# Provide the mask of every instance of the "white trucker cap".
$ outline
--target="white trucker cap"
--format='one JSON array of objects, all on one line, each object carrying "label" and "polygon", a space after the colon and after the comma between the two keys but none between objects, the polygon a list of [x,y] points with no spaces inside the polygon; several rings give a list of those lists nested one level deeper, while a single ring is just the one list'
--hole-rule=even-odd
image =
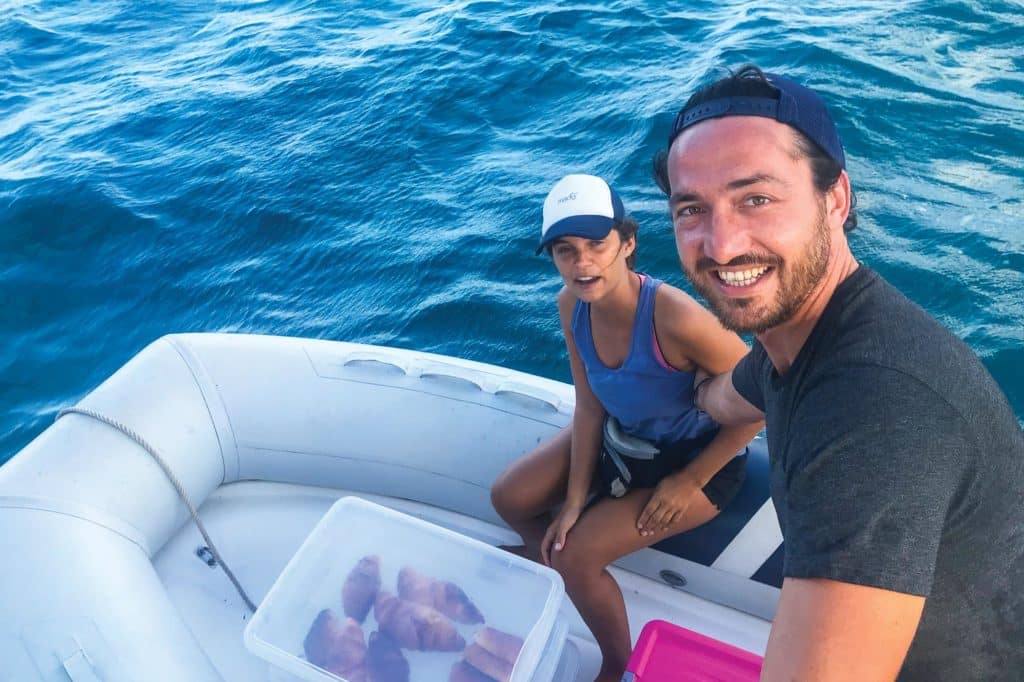
[{"label": "white trucker cap", "polygon": [[574,236],[592,239],[604,239],[615,225],[623,220],[625,213],[622,201],[614,190],[601,178],[584,174],[570,174],[558,181],[547,195],[543,208],[542,234],[537,250],[538,254],[553,241],[566,236]]}]

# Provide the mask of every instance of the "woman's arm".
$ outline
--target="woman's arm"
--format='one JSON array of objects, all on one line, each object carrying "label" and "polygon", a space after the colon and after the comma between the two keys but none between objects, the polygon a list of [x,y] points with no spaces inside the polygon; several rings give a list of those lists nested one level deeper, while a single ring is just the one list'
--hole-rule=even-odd
[{"label": "woman's arm", "polygon": [[745,425],[722,427],[714,439],[703,449],[699,455],[684,468],[666,477],[660,482],[638,518],[637,527],[641,535],[652,535],[666,530],[686,512],[691,501],[721,468],[728,464],[739,451],[749,443],[761,428],[763,421]]},{"label": "woman's arm", "polygon": [[570,361],[570,366],[576,397],[573,423],[569,479],[565,504],[583,508],[589,494],[600,447],[605,410],[590,388],[584,367],[572,335],[571,326],[576,300],[568,291],[563,289],[558,298],[560,318]]},{"label": "woman's arm", "polygon": [[[700,369],[715,374],[727,372],[747,353],[747,347],[736,334],[725,329],[714,316],[682,291],[664,285],[659,287],[655,310],[656,328],[662,350],[668,360],[682,366],[696,365]],[[764,425],[759,413],[751,419],[734,425],[723,426],[715,437],[689,465],[662,480],[638,519],[638,528],[642,535],[650,535],[666,529],[687,510],[691,498],[752,439]]]},{"label": "woman's arm", "polygon": [[750,350],[737,334],[724,328],[716,317],[685,292],[669,285],[662,285],[657,290],[655,306],[655,330],[663,353],[668,362],[679,369],[688,369],[695,365],[709,374],[716,375],[730,371]]},{"label": "woman's arm", "polygon": [[570,361],[570,367],[576,398],[572,427],[570,458],[570,468],[565,501],[561,510],[549,527],[541,544],[541,555],[545,563],[550,565],[550,551],[560,551],[565,544],[567,534],[581,514],[590,491],[600,447],[605,410],[590,388],[584,367],[573,339],[571,327],[576,298],[563,288],[558,297],[559,314]]},{"label": "woman's arm", "polygon": [[665,337],[665,343],[662,348],[667,360],[676,367],[683,368],[693,364],[697,366],[694,401],[698,408],[707,413],[721,425],[745,425],[763,421],[763,413],[747,401],[733,388],[731,372],[735,365],[750,351],[738,335],[724,328],[717,318],[686,293],[667,285],[659,286],[656,304],[656,327],[660,338]]}]

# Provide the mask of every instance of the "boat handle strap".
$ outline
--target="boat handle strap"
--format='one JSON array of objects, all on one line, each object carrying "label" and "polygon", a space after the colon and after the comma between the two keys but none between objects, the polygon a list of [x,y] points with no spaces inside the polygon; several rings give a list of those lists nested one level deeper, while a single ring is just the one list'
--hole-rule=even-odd
[{"label": "boat handle strap", "polygon": [[218,564],[230,580],[250,611],[255,612],[257,607],[248,596],[233,573],[224,561],[202,523],[196,510],[183,486],[164,459],[146,440],[132,429],[117,421],[92,410],[75,406],[62,409],[58,414],[55,420],[60,418],[67,414],[77,414],[89,417],[99,421],[119,431],[137,443],[150,454],[174,487],[180,498],[188,510],[194,522]]}]

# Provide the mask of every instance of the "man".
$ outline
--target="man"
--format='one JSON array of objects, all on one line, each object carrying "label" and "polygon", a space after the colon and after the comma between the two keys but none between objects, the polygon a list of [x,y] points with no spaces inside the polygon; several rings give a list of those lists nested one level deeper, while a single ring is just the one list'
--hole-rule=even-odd
[{"label": "man", "polygon": [[698,405],[722,424],[765,419],[771,463],[771,492],[784,536],[784,582],[764,661],[763,680],[1024,680],[1024,437],[1003,393],[969,348],[852,255],[845,233],[857,224],[843,148],[826,106],[814,92],[786,79],[749,66],[698,91],[678,113],[666,152],[656,160],[655,175],[669,199],[678,251],[687,276],[727,327],[756,335],[751,352],[731,372],[699,384]]}]

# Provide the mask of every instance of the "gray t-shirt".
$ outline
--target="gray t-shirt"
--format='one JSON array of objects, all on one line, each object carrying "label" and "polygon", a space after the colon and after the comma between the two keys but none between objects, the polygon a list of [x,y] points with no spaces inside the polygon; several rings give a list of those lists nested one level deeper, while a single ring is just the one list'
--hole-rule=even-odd
[{"label": "gray t-shirt", "polygon": [[926,596],[924,613],[899,678],[905,680],[1024,680],[1024,435],[1003,393],[973,352],[961,341],[867,267],[862,266],[841,283],[790,369],[780,377],[759,342],[732,372],[736,391],[765,412],[771,471],[771,492],[784,536],[784,576],[798,578],[822,578]]}]

